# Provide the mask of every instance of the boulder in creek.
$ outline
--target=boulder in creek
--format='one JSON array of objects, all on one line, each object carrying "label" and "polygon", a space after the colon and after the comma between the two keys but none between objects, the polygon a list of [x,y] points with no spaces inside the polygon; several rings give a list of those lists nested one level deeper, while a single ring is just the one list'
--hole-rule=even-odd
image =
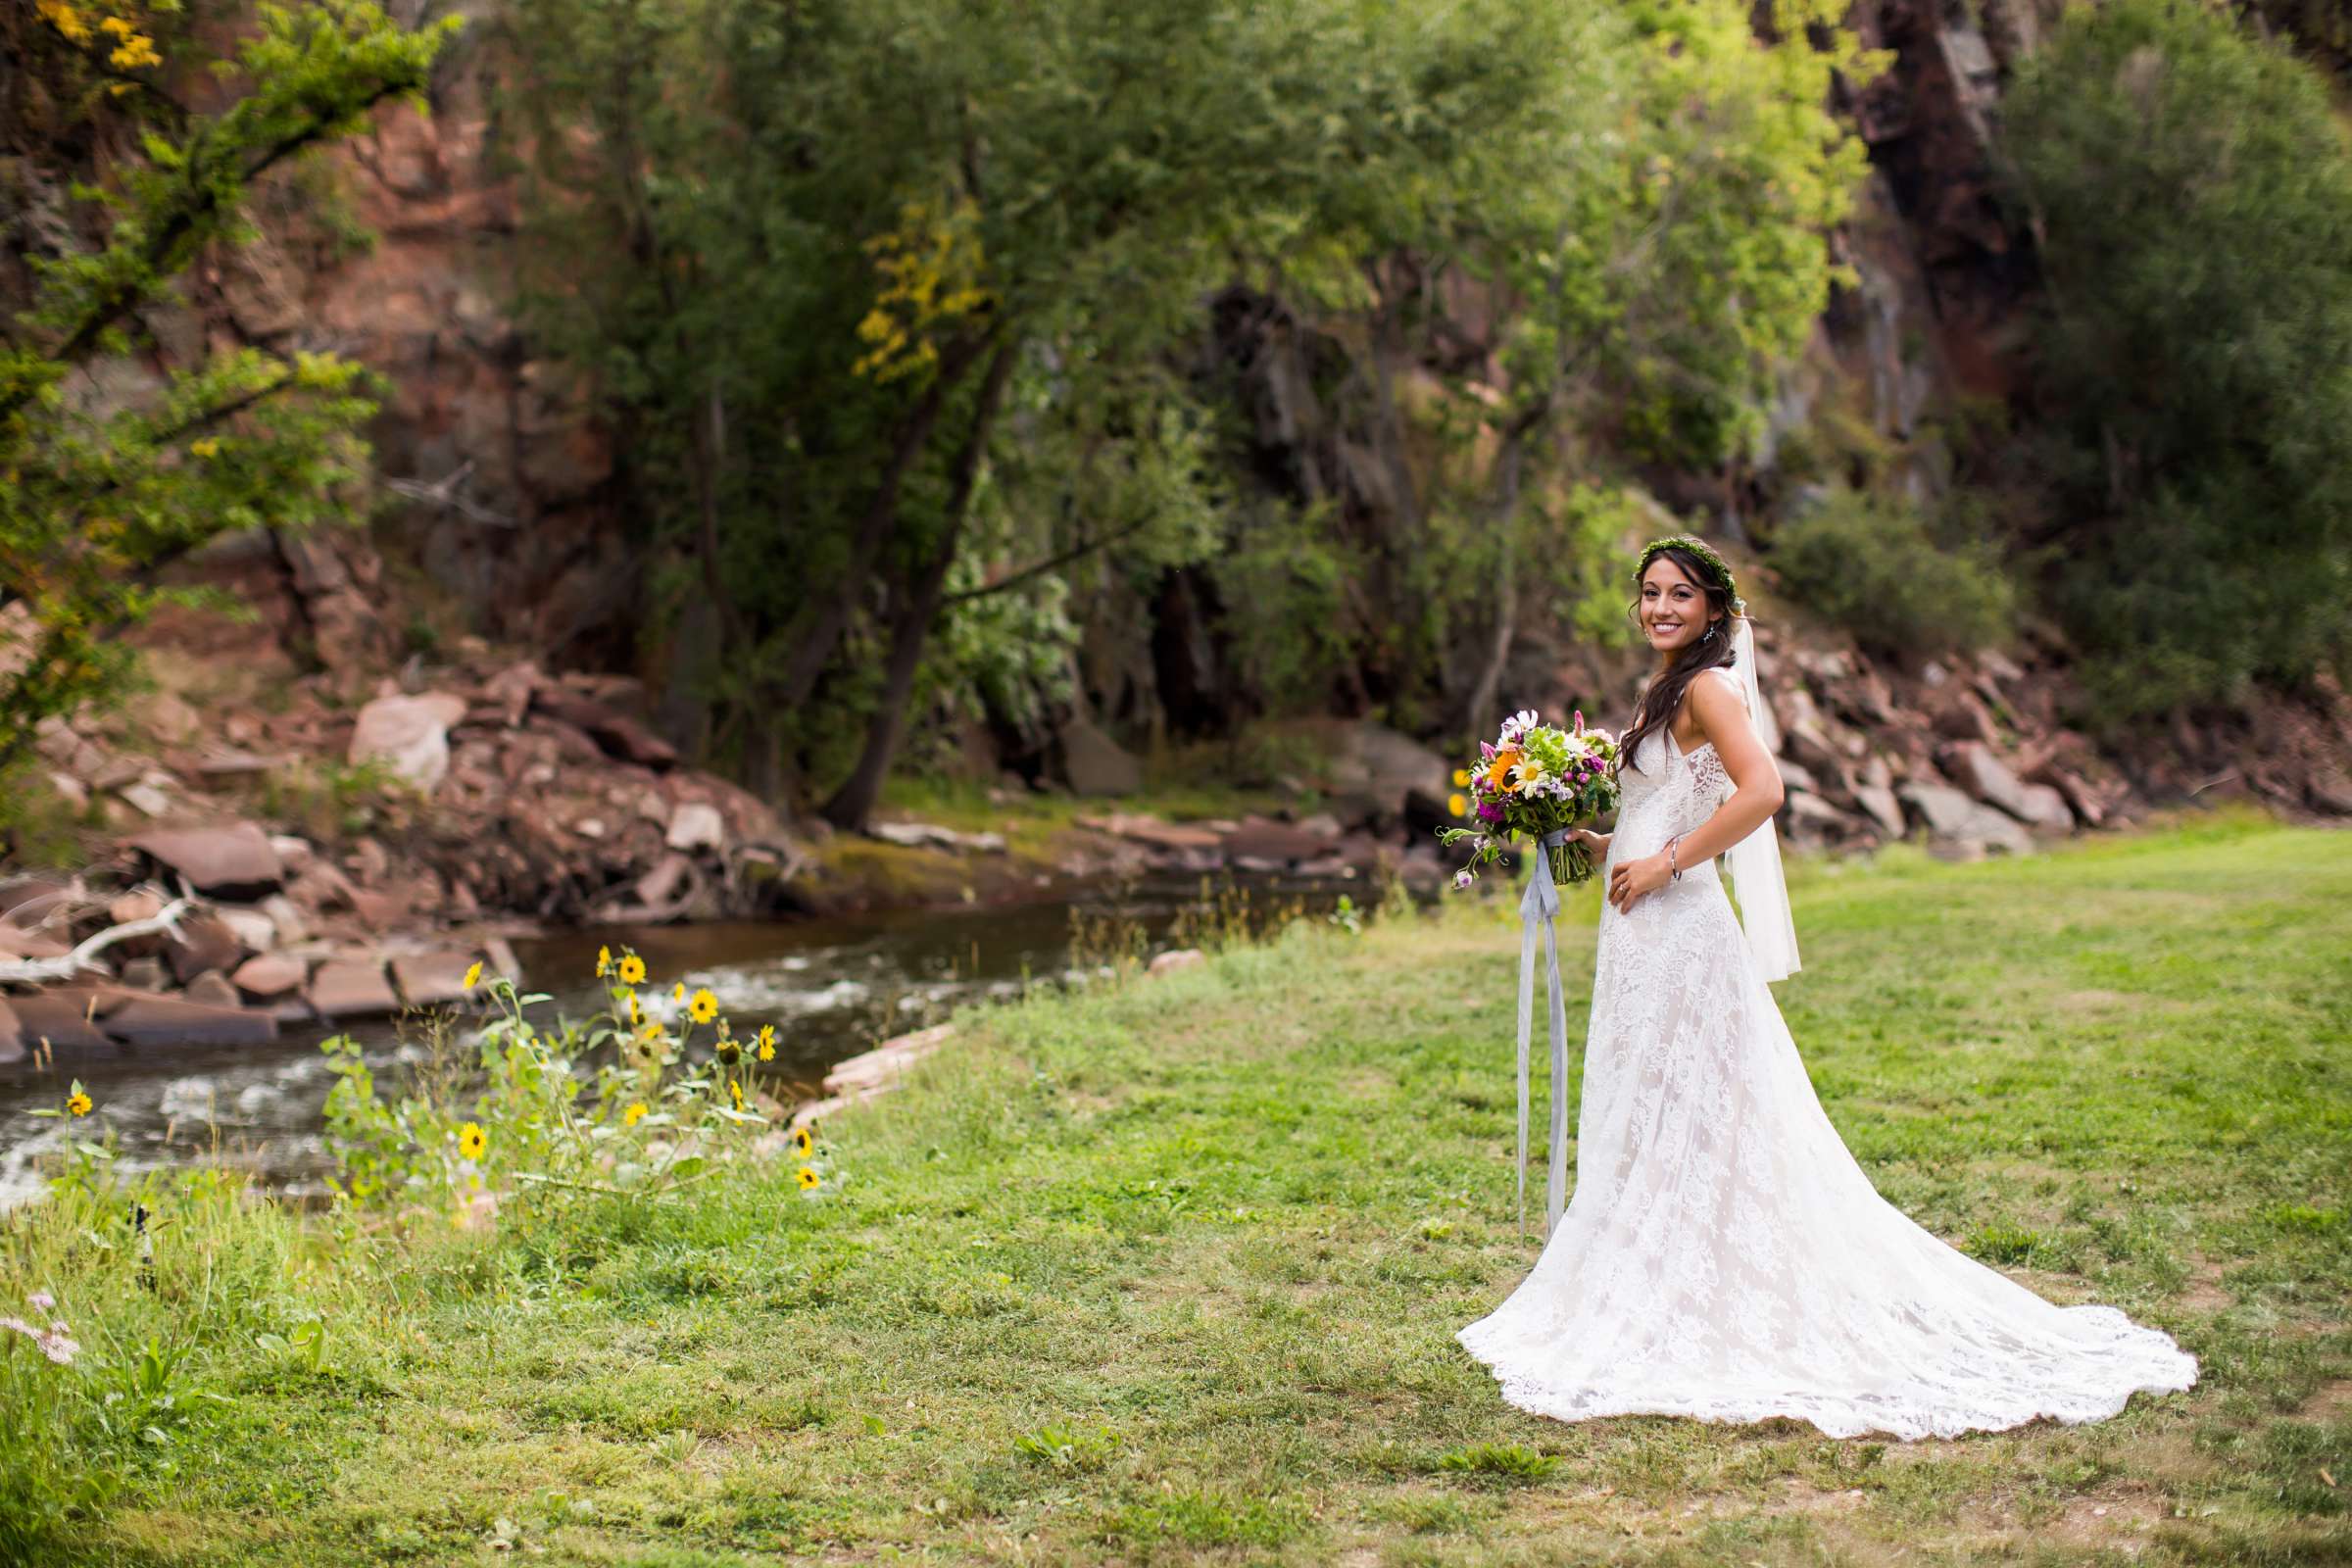
[{"label": "boulder in creek", "polygon": [[1148,965],[1148,974],[1157,976],[1206,964],[1205,955],[1199,949],[1183,949],[1164,952],[1155,956]]},{"label": "boulder in creek", "polygon": [[1295,826],[1251,814],[1222,837],[1222,850],[1238,865],[1248,861],[1277,869],[1291,861],[1314,859],[1331,852],[1330,841]]},{"label": "boulder in creek", "polygon": [[120,1005],[105,1016],[103,1026],[107,1034],[127,1045],[142,1047],[172,1045],[216,1046],[252,1046],[272,1043],[278,1036],[277,1022],[270,1013],[231,1005],[212,1005],[176,997],[142,997]]},{"label": "boulder in creek", "polygon": [[298,992],[308,977],[307,961],[284,954],[269,953],[249,959],[238,967],[230,978],[236,987],[244,996],[263,1002],[272,1002]]},{"label": "boulder in creek", "polygon": [[22,1027],[14,1010],[7,1001],[0,999],[0,1066],[14,1065],[24,1060],[29,1053]]},{"label": "boulder in creek", "polygon": [[450,759],[447,730],[466,715],[466,700],[448,693],[431,692],[416,696],[395,695],[376,698],[361,709],[346,757],[354,766],[377,761],[421,792],[430,796],[447,774]]},{"label": "boulder in creek", "polygon": [[479,956],[472,952],[448,950],[393,958],[390,971],[402,997],[412,1007],[463,1002],[466,997],[466,974]]},{"label": "boulder in creek", "polygon": [[7,1002],[26,1050],[45,1040],[53,1049],[70,1053],[112,1052],[115,1043],[89,1018],[87,994],[56,991],[37,995],[12,998]]},{"label": "boulder in creek", "polygon": [[319,1016],[330,1021],[355,1017],[386,1015],[398,1011],[402,1004],[379,960],[332,959],[319,963],[311,976],[306,993],[310,1005]]},{"label": "boulder in creek", "polygon": [[148,831],[124,841],[201,895],[225,901],[251,902],[277,892],[284,879],[283,865],[268,838],[252,823],[240,822],[220,826]]}]

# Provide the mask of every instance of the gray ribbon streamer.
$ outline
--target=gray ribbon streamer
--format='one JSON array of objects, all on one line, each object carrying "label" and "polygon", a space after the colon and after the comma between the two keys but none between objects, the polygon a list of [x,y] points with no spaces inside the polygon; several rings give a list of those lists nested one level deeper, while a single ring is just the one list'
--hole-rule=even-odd
[{"label": "gray ribbon streamer", "polygon": [[1541,836],[1532,857],[1533,866],[1522,904],[1523,935],[1518,1012],[1517,1058],[1518,1208],[1521,1231],[1524,1235],[1530,1110],[1530,1051],[1536,945],[1540,928],[1545,950],[1550,1039],[1550,1128],[1545,1234],[1547,1239],[1560,1217],[1565,1203],[1566,1070],[1566,1022],[1554,923],[1561,902],[1549,868],[1549,851],[1567,842],[1571,834],[1564,830]]}]

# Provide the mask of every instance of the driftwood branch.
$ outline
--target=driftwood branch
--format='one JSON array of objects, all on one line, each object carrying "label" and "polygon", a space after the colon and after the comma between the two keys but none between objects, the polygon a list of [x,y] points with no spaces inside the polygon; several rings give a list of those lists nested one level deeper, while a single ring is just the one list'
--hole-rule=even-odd
[{"label": "driftwood branch", "polygon": [[70,980],[86,968],[112,972],[96,960],[96,954],[122,941],[166,932],[178,939],[178,924],[192,903],[185,898],[175,900],[155,916],[117,925],[91,936],[67,955],[55,958],[0,959],[0,983],[35,984]]}]

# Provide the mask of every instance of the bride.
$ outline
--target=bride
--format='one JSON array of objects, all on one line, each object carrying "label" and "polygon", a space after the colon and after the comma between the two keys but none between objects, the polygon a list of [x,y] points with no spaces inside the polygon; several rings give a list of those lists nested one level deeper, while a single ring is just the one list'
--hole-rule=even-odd
[{"label": "bride", "polygon": [[[1721,1423],[1802,1418],[1834,1438],[1880,1432],[1906,1439],[2009,1428],[2044,1415],[2073,1424],[2116,1415],[2133,1391],[2183,1391],[2196,1381],[2197,1358],[2110,1305],[2058,1306],[1946,1245],[1881,1198],[1823,1111],[1767,984],[1798,967],[1772,824],[1784,788],[1751,717],[1759,705],[1751,637],[1730,570],[1701,541],[1680,536],[1650,543],[1641,558],[1637,613],[1658,664],[1620,751],[1621,803],[1613,834],[1580,831],[1607,877],[1583,1074],[1574,1199],[1562,1213],[1555,1180],[1548,1240],[1531,1274],[1497,1309],[1456,1335],[1518,1408],[1569,1421],[1625,1413],[1678,1414]],[[1742,909],[1737,919],[1714,863],[1726,852]]]}]

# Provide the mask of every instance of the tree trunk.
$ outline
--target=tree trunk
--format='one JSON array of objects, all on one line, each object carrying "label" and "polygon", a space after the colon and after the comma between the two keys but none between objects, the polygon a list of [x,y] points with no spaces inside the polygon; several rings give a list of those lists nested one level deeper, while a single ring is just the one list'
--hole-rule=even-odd
[{"label": "tree trunk", "polygon": [[900,431],[887,466],[868,505],[847,570],[824,597],[823,606],[791,654],[777,688],[777,700],[784,709],[796,708],[808,701],[854,614],[865,585],[895,526],[898,500],[906,476],[919,457],[938,418],[946,397],[977,358],[985,342],[978,340],[948,351],[937,374]]},{"label": "tree trunk", "polygon": [[883,692],[869,726],[865,745],[855,770],[821,808],[825,818],[840,829],[863,831],[906,728],[907,705],[931,624],[945,598],[945,580],[953,564],[991,428],[1012,368],[1016,345],[1007,340],[997,348],[961,449],[957,452],[940,541],[907,584],[905,600],[894,618]]}]

